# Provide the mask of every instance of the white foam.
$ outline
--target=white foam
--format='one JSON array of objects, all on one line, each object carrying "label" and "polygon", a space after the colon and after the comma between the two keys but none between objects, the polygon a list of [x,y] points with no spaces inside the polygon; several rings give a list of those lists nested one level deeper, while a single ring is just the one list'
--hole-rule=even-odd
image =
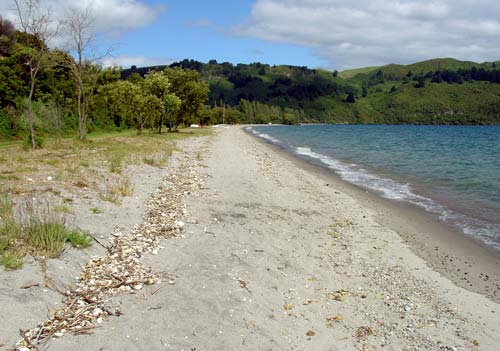
[{"label": "white foam", "polygon": [[277,139],[272,137],[269,135],[264,133],[260,133],[256,131],[252,128],[250,127],[246,127],[245,130],[260,138],[264,139],[276,144],[277,143],[281,143],[281,141]]},{"label": "white foam", "polygon": [[324,155],[315,152],[306,146],[295,148],[295,154],[318,160],[326,166],[334,171],[344,180],[364,188],[375,191],[385,198],[396,200],[406,201],[423,208],[427,211],[438,214],[441,220],[457,225],[463,229],[464,234],[480,239],[484,242],[499,249],[498,236],[494,234],[500,230],[497,225],[481,221],[450,210],[428,198],[417,194],[412,191],[409,184],[402,184],[390,179],[380,177],[370,173],[362,168],[356,168],[355,163],[347,164]]},{"label": "white foam", "polygon": [[380,177],[369,172],[362,168],[356,168],[356,164],[347,164],[324,155],[314,152],[308,147],[299,147],[295,149],[296,154],[312,158],[318,160],[329,168],[333,170],[343,179],[349,182],[368,189],[374,190],[386,198],[397,200],[403,200],[412,202],[419,205],[432,212],[440,213],[443,208],[435,203],[430,199],[416,194],[412,192],[409,184],[402,184],[390,179]]}]

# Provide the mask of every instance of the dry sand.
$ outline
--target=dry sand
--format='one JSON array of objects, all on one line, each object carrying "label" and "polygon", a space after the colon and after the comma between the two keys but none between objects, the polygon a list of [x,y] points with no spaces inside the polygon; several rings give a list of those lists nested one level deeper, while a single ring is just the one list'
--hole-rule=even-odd
[{"label": "dry sand", "polygon": [[[50,342],[48,350],[383,350],[500,350],[500,305],[483,295],[464,289],[433,269],[411,249],[389,225],[390,213],[383,213],[377,205],[356,194],[352,187],[306,169],[235,127],[219,130],[205,153],[204,164],[198,171],[209,177],[200,197],[187,197],[188,215],[183,237],[166,240],[158,255],[145,257],[145,261],[156,271],[175,272],[175,284],[147,289],[133,295],[117,296],[115,302],[120,303],[123,316],[109,318],[90,336],[67,336]],[[415,227],[419,221],[405,225]]]}]

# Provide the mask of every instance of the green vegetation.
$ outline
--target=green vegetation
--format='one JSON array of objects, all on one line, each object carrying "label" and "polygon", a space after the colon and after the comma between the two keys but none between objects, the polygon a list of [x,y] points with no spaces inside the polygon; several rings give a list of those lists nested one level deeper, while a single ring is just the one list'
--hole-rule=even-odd
[{"label": "green vegetation", "polygon": [[361,68],[344,70],[344,71],[338,73],[338,76],[345,79],[349,79],[359,74],[365,73],[369,73],[376,70],[380,68],[380,66],[371,66],[369,67],[365,67]]},{"label": "green vegetation", "polygon": [[[316,122],[333,123],[401,123],[432,124],[500,124],[499,92],[500,80],[500,63],[495,62],[480,64],[452,59],[435,59],[409,65],[390,65],[349,70],[342,72],[330,72],[325,70],[291,66],[274,66],[258,63],[233,65],[227,62],[219,63],[213,60],[206,64],[188,59],[174,63],[170,67],[178,67],[197,71],[209,85],[208,106],[201,111],[201,123],[282,123],[286,124]],[[144,75],[151,67],[122,70],[121,78]],[[159,66],[152,69],[162,69],[167,66]]]},{"label": "green vegetation", "polygon": [[94,239],[90,236],[86,234],[76,230],[73,230],[69,232],[67,236],[67,240],[73,247],[78,248],[84,248],[90,246],[93,240]]},{"label": "green vegetation", "polygon": [[[81,141],[86,141],[88,133],[134,129],[139,136],[147,129],[161,133],[164,126],[172,133],[191,124],[206,125],[221,123],[359,123],[500,124],[500,116],[498,88],[500,84],[500,62],[478,63],[447,58],[429,60],[409,65],[390,64],[385,66],[360,68],[340,72],[285,65],[275,66],[260,63],[244,64],[219,63],[214,60],[204,63],[188,59],[169,65],[126,69],[104,68],[90,61],[80,62],[85,52],[77,52],[77,61],[67,52],[49,48],[32,27],[18,32],[8,21],[3,21],[5,25],[1,29],[5,44],[0,55],[0,140],[23,140],[26,148],[34,149],[46,147],[46,138],[51,137],[56,145],[67,135],[77,135]],[[122,163],[119,157],[109,159],[112,172],[120,173]],[[38,65],[36,75],[31,75],[29,68]],[[150,164],[158,164],[147,156],[143,161]]]},{"label": "green vegetation", "polygon": [[[200,114],[208,95],[208,84],[202,80],[196,71],[178,68],[167,68],[141,76],[133,75],[127,80],[120,80],[120,70],[116,68],[105,68],[85,58],[85,52],[77,51],[77,61],[67,52],[46,47],[43,36],[37,32],[38,28],[27,28],[23,31],[16,31],[10,21],[1,19],[0,36],[3,44],[0,54],[0,140],[23,140],[26,149],[34,149],[46,147],[45,139],[49,137],[57,144],[64,137],[76,135],[80,141],[86,141],[89,133],[100,131],[120,131],[135,128],[138,134],[142,134],[145,129],[156,129],[160,134],[164,125],[171,131],[177,131],[178,127],[184,127],[193,123],[200,124]],[[111,165],[118,173],[120,169],[113,159]],[[78,20],[73,17],[67,20]]]},{"label": "green vegetation", "polygon": [[65,204],[60,204],[62,205],[56,206],[54,207],[54,211],[62,213],[69,214],[73,212],[69,206]]},{"label": "green vegetation", "polygon": [[62,250],[65,243],[68,242],[75,247],[79,248],[88,246],[92,243],[92,238],[86,234],[74,229],[68,228],[64,221],[63,217],[57,215],[53,213],[48,205],[44,206],[36,205],[31,201],[27,201],[15,210],[11,200],[7,195],[3,194],[0,198],[0,264],[9,269],[16,269],[21,267],[23,262],[23,257],[28,253],[40,258],[50,258],[57,257]]}]

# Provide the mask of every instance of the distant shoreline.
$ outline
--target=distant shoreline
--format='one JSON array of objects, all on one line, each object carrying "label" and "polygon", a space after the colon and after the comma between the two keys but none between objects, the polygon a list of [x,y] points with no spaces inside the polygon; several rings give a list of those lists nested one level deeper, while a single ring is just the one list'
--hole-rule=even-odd
[{"label": "distant shoreline", "polygon": [[253,136],[256,140],[292,162],[298,167],[314,174],[353,197],[363,206],[368,207],[378,213],[377,220],[380,224],[389,227],[398,233],[413,252],[423,259],[434,269],[452,281],[457,285],[466,289],[486,296],[496,302],[500,302],[500,251],[487,246],[478,240],[466,236],[460,229],[440,221],[437,215],[427,212],[423,209],[412,204],[383,198],[379,195],[343,180],[333,172],[299,158],[277,146],[260,138]]}]

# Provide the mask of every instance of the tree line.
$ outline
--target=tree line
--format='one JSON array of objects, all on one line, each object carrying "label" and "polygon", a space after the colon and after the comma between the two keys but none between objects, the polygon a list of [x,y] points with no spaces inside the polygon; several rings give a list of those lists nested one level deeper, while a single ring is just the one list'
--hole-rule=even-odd
[{"label": "tree line", "polygon": [[[84,141],[88,132],[98,129],[107,130],[118,130],[128,128],[136,128],[139,134],[148,127],[160,132],[164,126],[173,132],[179,127],[199,122],[209,88],[196,71],[179,68],[167,68],[160,71],[150,71],[143,76],[134,73],[126,80],[120,80],[120,69],[115,67],[103,67],[99,62],[100,57],[92,55],[90,47],[95,34],[92,30],[92,15],[88,8],[84,10],[69,9],[63,22],[55,24],[49,12],[43,10],[38,0],[15,0],[20,25],[17,31],[12,22],[0,17],[0,138],[24,138],[28,147],[42,147],[44,135],[61,136],[76,132],[79,139]],[[67,38],[65,49],[49,47],[49,41],[57,35]]]}]

